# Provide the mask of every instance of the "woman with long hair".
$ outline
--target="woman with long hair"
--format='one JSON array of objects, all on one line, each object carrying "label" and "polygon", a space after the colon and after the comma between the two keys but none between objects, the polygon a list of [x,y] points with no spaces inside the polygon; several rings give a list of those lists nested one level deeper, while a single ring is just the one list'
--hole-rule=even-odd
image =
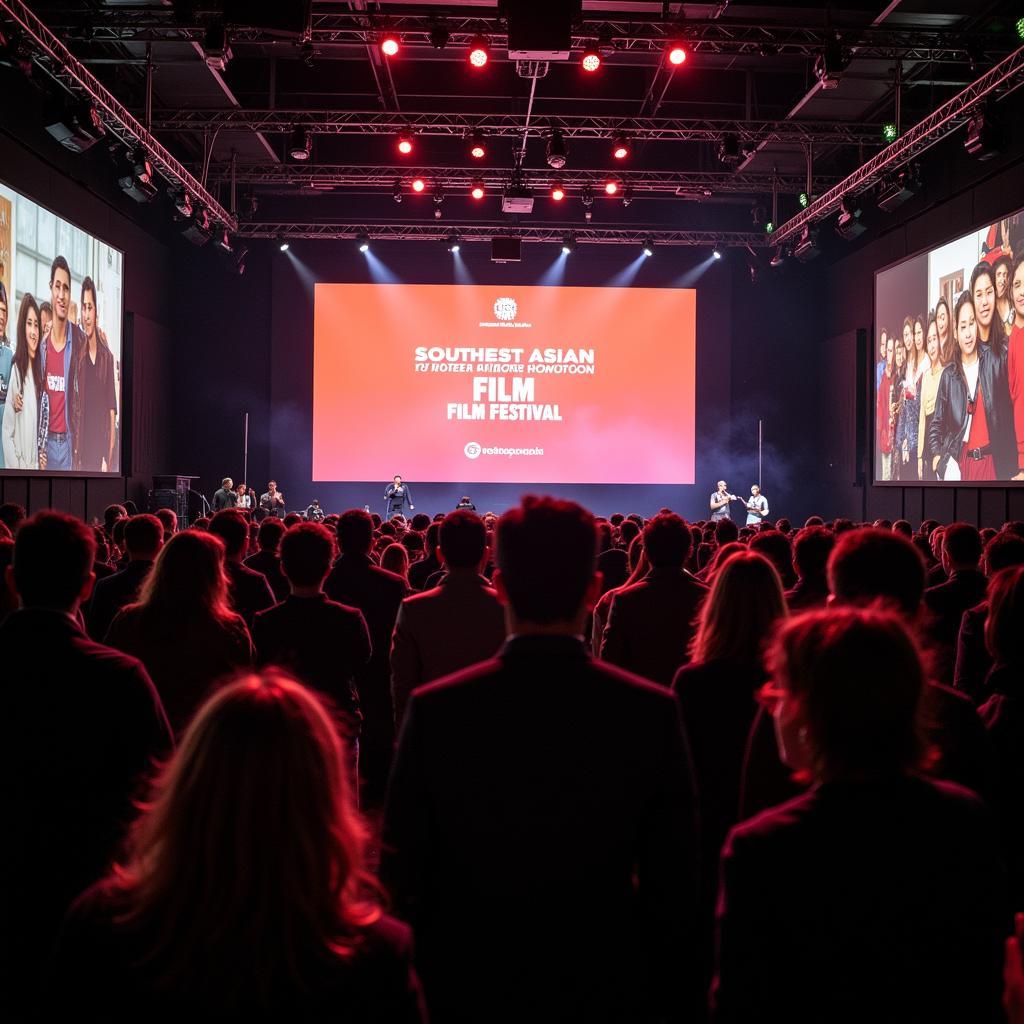
[{"label": "woman with long hair", "polygon": [[420,1024],[424,1019],[418,982],[411,964],[409,929],[382,914],[379,888],[364,866],[368,832],[353,806],[343,744],[323,703],[313,692],[281,674],[271,672],[240,678],[218,691],[200,708],[170,762],[163,768],[128,838],[126,853],[109,876],[83,894],[70,910],[55,955],[55,990],[67,1018],[119,1021],[188,1019],[381,1021]]},{"label": "woman with long hair", "polygon": [[896,346],[893,335],[889,335],[886,345],[886,356],[884,370],[877,392],[876,413],[877,447],[880,458],[879,472],[881,480],[886,481],[892,480],[894,438],[892,428],[891,390],[894,377],[894,354]]},{"label": "woman with long hair", "polygon": [[766,1020],[799,1024],[870,1019],[882,1006],[887,1021],[969,1021],[990,1024],[1003,1019],[1001,1005],[1003,947],[1009,917],[999,848],[991,812],[973,792],[919,774],[928,753],[922,726],[926,675],[912,637],[897,615],[886,609],[831,608],[791,619],[779,630],[768,659],[770,680],[760,697],[771,710],[779,752],[786,765],[815,782],[804,794],[733,828],[722,851],[713,1019],[720,1024]]},{"label": "woman with long hair", "polygon": [[923,316],[919,315],[914,318],[913,344],[909,353],[904,379],[903,414],[901,420],[901,432],[900,447],[906,458],[902,465],[901,479],[920,480],[918,438],[920,422],[920,392],[922,379],[929,366],[929,358],[925,348],[925,333]]},{"label": "woman with long hair", "polygon": [[1014,310],[1010,290],[1010,278],[1012,271],[1012,259],[1004,253],[997,258],[993,264],[993,269],[995,276],[997,315],[1004,326],[1004,330],[1008,334],[1014,323]]},{"label": "woman with long hair", "polygon": [[953,362],[945,368],[939,382],[933,416],[928,435],[928,445],[932,452],[932,468],[941,480],[983,481],[1010,478],[1018,472],[1017,448],[1007,375],[1007,360],[988,345],[979,344],[974,302],[971,292],[963,292],[954,307],[954,325],[957,341]]},{"label": "woman with long hair", "polygon": [[[43,392],[43,371],[40,354],[41,322],[39,306],[32,294],[24,293],[19,309],[15,349],[9,387],[9,399],[4,406],[2,423],[4,466],[9,469],[44,469],[46,464],[45,448],[39,451],[39,419],[40,399]],[[15,395],[21,398],[20,409],[15,409]]]},{"label": "woman with long hair", "polygon": [[955,340],[951,326],[951,317],[948,303],[945,296],[940,295],[936,303],[935,312],[935,317],[938,334],[940,359],[943,366],[949,365],[953,358],[953,349],[955,345]]},{"label": "woman with long hair", "polygon": [[1011,268],[1009,289],[1014,312],[1014,323],[1009,336],[1007,363],[1007,371],[1017,447],[1019,472],[1014,475],[1014,480],[1024,480],[1024,253],[1014,260]]},{"label": "woman with long hair", "polygon": [[969,290],[973,300],[977,324],[978,340],[981,345],[990,347],[996,355],[1005,356],[1007,339],[1004,323],[997,313],[996,286],[996,275],[992,266],[985,262],[980,262],[974,269],[971,276]]},{"label": "woman with long hair", "polygon": [[643,579],[651,569],[642,538],[639,534],[633,537],[628,549],[628,562],[630,573],[626,579],[620,586],[610,589],[603,594],[594,609],[591,624],[591,647],[595,657],[600,655],[604,629],[607,624],[612,602],[616,593],[629,587]]},{"label": "woman with long hair", "polygon": [[909,459],[909,446],[904,434],[904,406],[906,394],[905,378],[906,372],[907,349],[898,341],[895,347],[893,375],[890,385],[890,428],[893,444],[892,479],[902,479],[906,471],[905,467]]},{"label": "woman with long hair", "polygon": [[380,567],[398,575],[408,582],[409,556],[407,547],[401,543],[390,543],[383,551],[380,562]]},{"label": "woman with long hair", "polygon": [[919,397],[920,407],[918,419],[918,475],[921,480],[936,480],[935,473],[932,467],[932,459],[935,454],[928,445],[928,432],[934,413],[935,403],[939,382],[944,368],[940,358],[940,344],[936,320],[934,314],[929,320],[927,332],[927,345],[928,367],[920,378]]},{"label": "woman with long hair", "polygon": [[175,734],[180,734],[213,685],[228,675],[253,664],[253,646],[243,619],[229,608],[224,542],[208,532],[190,530],[175,534],[161,549],[135,603],[126,607],[114,618],[106,637],[107,644],[141,659],[155,683]]}]

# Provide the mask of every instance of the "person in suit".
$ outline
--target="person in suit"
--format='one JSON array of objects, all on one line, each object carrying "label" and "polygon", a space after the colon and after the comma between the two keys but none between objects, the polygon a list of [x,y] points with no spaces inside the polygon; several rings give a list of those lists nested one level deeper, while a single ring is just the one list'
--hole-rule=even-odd
[{"label": "person in suit", "polygon": [[257,536],[258,550],[244,560],[243,565],[250,570],[261,573],[265,576],[274,596],[277,601],[283,601],[290,592],[288,581],[282,571],[279,550],[282,539],[286,531],[283,522],[275,517],[267,517],[259,525]]},{"label": "person in suit", "polygon": [[281,564],[291,590],[290,595],[277,605],[256,615],[252,633],[258,664],[280,666],[327,699],[350,749],[355,755],[362,716],[355,678],[357,671],[368,663],[371,653],[370,637],[362,612],[328,599],[322,588],[331,567],[334,551],[333,538],[323,525],[303,522],[287,532],[281,543]]},{"label": "person in suit", "polygon": [[[928,636],[921,628],[924,586],[924,562],[912,542],[890,530],[870,528],[844,533],[835,546],[829,562],[828,573],[833,606],[867,606],[880,603],[915,632]],[[941,683],[927,683],[922,700],[925,712],[924,721],[935,757],[930,759],[929,770],[935,777],[956,783],[987,797],[994,783],[994,760],[990,742],[974,707],[966,697]],[[740,819],[791,798],[802,790],[780,759],[773,737],[771,717],[761,708],[754,722],[745,752],[740,807]]]},{"label": "person in suit", "polygon": [[65,923],[54,953],[47,1019],[127,1022],[208,1019],[239,1021],[384,1021],[396,1024],[425,1024],[420,988],[412,964],[409,928],[383,914],[379,891],[366,870],[366,831],[354,808],[346,771],[344,746],[323,703],[314,692],[278,673],[242,676],[218,692],[198,712],[177,753],[159,777],[117,868],[77,900]]},{"label": "person in suit", "polygon": [[971,524],[958,522],[947,526],[943,534],[942,564],[947,577],[946,581],[926,590],[923,598],[929,615],[927,626],[934,662],[932,670],[936,679],[947,684],[953,683],[956,643],[963,613],[985,599],[987,580],[979,567],[982,551],[982,543],[978,529]]},{"label": "person in suit", "polygon": [[920,727],[927,684],[918,651],[908,630],[891,610],[844,607],[807,613],[792,620],[779,633],[770,657],[771,682],[763,689],[783,762],[814,780],[813,789],[732,829],[723,850],[718,919],[718,943],[712,1019],[715,1024],[747,1024],[755,1019],[810,1024],[867,1020],[1002,1022],[1001,994],[1003,946],[1010,918],[994,820],[977,795],[953,784],[926,779],[918,773],[925,759]]},{"label": "person in suit", "polygon": [[394,741],[394,714],[391,700],[389,655],[391,638],[401,601],[408,594],[408,585],[403,579],[372,564],[369,553],[373,540],[373,520],[363,509],[351,509],[339,518],[336,530],[341,553],[323,586],[330,600],[361,610],[369,630],[372,649],[370,661],[357,673],[356,682],[364,718],[360,743],[360,773],[364,785],[363,796],[368,804],[379,804],[383,799]]},{"label": "person in suit", "polygon": [[701,1003],[693,963],[696,916],[696,807],[686,739],[672,692],[589,658],[583,640],[584,623],[600,592],[593,516],[574,503],[528,495],[498,522],[495,588],[506,610],[508,638],[497,657],[416,690],[410,699],[399,741],[384,820],[381,878],[391,887],[397,911],[412,923],[429,1012],[435,1023],[470,1022],[682,1020]]},{"label": "person in suit", "polygon": [[8,615],[0,627],[4,661],[0,799],[7,842],[0,843],[0,871],[3,912],[0,917],[0,1017],[17,1022],[38,1011],[41,968],[65,912],[78,893],[103,873],[133,812],[133,801],[154,758],[165,756],[172,748],[171,733],[155,687],[140,662],[89,639],[75,617],[92,589],[95,540],[89,527],[65,515],[46,511],[24,522],[18,533],[6,579],[20,594],[21,608]]},{"label": "person in suit", "polygon": [[670,513],[657,515],[643,528],[643,543],[651,569],[643,580],[616,593],[612,603],[601,647],[602,659],[667,687],[671,685],[677,669],[687,660],[697,615],[708,588],[683,568],[690,550],[692,539],[688,525],[677,515]]},{"label": "person in suit", "polygon": [[796,583],[785,594],[787,606],[793,612],[808,610],[825,606],[828,597],[827,564],[835,539],[831,531],[820,525],[805,527],[799,531],[793,545],[793,565],[798,577]]},{"label": "person in suit", "polygon": [[391,685],[396,727],[400,726],[409,697],[417,687],[494,656],[505,638],[505,616],[497,595],[480,571],[488,555],[485,527],[479,516],[467,509],[447,514],[440,527],[438,556],[448,571],[438,588],[405,598],[399,609],[391,646]]},{"label": "person in suit", "polygon": [[231,605],[250,628],[257,613],[273,606],[276,602],[266,577],[243,564],[248,542],[248,524],[244,516],[236,510],[227,509],[213,516],[208,529],[211,534],[220,538],[224,542],[226,558],[225,567],[229,584],[229,597]]},{"label": "person in suit", "polygon": [[90,635],[98,642],[105,638],[110,625],[116,615],[121,609],[136,599],[143,583],[148,575],[163,543],[163,525],[155,515],[143,514],[131,518],[126,525],[124,537],[129,560],[128,565],[124,569],[97,582],[88,606],[87,622]]},{"label": "person in suit", "polygon": [[424,542],[425,556],[419,560],[410,565],[408,573],[408,583],[412,590],[419,591],[427,589],[425,585],[428,579],[435,573],[441,570],[442,566],[437,554],[440,521],[430,523],[424,535]]},{"label": "person in suit", "polygon": [[215,513],[224,509],[236,507],[238,498],[237,492],[234,489],[233,479],[229,477],[223,478],[221,488],[214,493],[212,506]]}]

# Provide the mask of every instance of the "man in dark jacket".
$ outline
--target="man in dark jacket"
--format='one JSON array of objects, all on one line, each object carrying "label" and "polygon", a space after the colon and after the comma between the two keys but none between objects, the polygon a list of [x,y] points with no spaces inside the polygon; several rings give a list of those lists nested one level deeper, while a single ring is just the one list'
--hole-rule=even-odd
[{"label": "man in dark jacket", "polygon": [[144,583],[163,544],[163,524],[155,515],[144,514],[131,517],[124,529],[124,536],[129,562],[124,569],[98,581],[95,585],[86,616],[90,635],[96,640],[102,642],[113,619],[122,608],[136,600]]},{"label": "man in dark jacket", "polygon": [[435,573],[441,570],[442,566],[437,556],[438,538],[440,526],[440,522],[432,522],[427,529],[424,537],[425,557],[411,564],[407,575],[410,587],[414,590],[419,591],[426,589],[426,582]]},{"label": "man in dark jacket", "polygon": [[266,577],[242,564],[248,540],[248,524],[242,513],[234,509],[226,509],[213,517],[208,528],[210,533],[219,537],[225,543],[225,569],[228,577],[230,601],[234,610],[241,615],[250,629],[256,614],[276,603]]},{"label": "man in dark jacket", "polygon": [[403,917],[414,925],[418,962],[432,1019],[445,1022],[688,1020],[702,999],[695,981],[696,820],[687,744],[674,694],[588,657],[581,637],[586,619],[600,592],[593,517],[576,504],[529,496],[498,523],[496,589],[506,608],[508,640],[496,658],[419,689],[412,696],[403,725],[385,815],[382,872]]},{"label": "man in dark jacket", "polygon": [[221,488],[214,493],[212,506],[214,513],[228,508],[232,508],[236,507],[237,501],[237,494],[233,486],[233,480],[229,477],[223,478]]},{"label": "man in dark jacket", "polygon": [[75,616],[92,589],[95,541],[91,530],[70,517],[46,511],[23,524],[16,539],[13,566],[7,571],[21,598],[22,608],[10,614],[0,627],[0,648],[4,653],[0,803],[7,840],[0,845],[0,877],[3,890],[0,920],[0,1018],[21,1021],[28,1003],[38,1008],[40,972],[64,913],[72,900],[106,870],[126,823],[134,817],[133,799],[144,794],[144,781],[156,758],[169,754],[173,742],[159,697],[140,662],[87,639]]},{"label": "man in dark jacket", "polygon": [[283,601],[290,592],[288,582],[281,569],[279,550],[282,539],[286,531],[283,522],[275,517],[267,517],[260,524],[257,536],[258,551],[244,560],[243,564],[248,568],[265,576],[277,601]]},{"label": "man in dark jacket", "polygon": [[670,513],[657,515],[645,527],[642,536],[651,571],[643,580],[615,594],[603,638],[600,658],[665,686],[670,686],[678,668],[688,660],[688,649],[695,631],[695,621],[708,588],[683,568],[693,541],[688,525],[677,515]]}]

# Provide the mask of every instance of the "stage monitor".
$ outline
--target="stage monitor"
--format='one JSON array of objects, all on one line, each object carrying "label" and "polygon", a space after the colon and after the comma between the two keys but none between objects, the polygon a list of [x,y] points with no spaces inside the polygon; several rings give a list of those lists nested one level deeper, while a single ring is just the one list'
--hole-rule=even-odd
[{"label": "stage monitor", "polygon": [[313,476],[316,481],[361,481],[389,479],[395,474],[425,482],[687,484],[694,483],[695,291],[683,289],[477,285],[317,284],[314,293]]},{"label": "stage monitor", "polygon": [[2,436],[0,467],[4,472],[89,475],[121,473],[121,422],[123,253],[0,182],[0,429]]},{"label": "stage monitor", "polygon": [[1024,260],[1024,212],[1019,212],[875,273],[875,328],[871,345],[872,423],[875,484],[977,485],[1024,479]]}]

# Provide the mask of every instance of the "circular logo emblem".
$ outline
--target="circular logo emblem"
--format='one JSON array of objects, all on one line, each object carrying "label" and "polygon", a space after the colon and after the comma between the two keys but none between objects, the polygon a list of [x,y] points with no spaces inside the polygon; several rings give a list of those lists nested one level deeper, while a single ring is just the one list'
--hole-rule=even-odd
[{"label": "circular logo emblem", "polygon": [[515,320],[517,313],[517,304],[514,298],[508,297],[500,297],[495,301],[493,309],[495,316],[498,320],[508,321]]},{"label": "circular logo emblem", "polygon": [[471,441],[464,446],[464,453],[468,459],[475,459],[479,457],[481,453],[481,446],[476,442]]}]

